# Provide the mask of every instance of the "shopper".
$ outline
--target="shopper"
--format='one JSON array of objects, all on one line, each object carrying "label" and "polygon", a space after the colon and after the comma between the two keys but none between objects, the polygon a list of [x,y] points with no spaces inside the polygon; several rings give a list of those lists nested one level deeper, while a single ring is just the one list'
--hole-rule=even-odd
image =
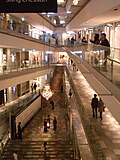
[{"label": "shopper", "polygon": [[36,93],[36,91],[37,86],[35,82],[34,85],[34,89]]},{"label": "shopper", "polygon": [[32,82],[31,89],[31,90],[33,94],[34,87]]},{"label": "shopper", "polygon": [[53,130],[56,131],[57,127],[57,122],[56,117],[54,117],[53,122]]},{"label": "shopper", "polygon": [[46,156],[47,146],[46,148],[47,142],[45,140],[44,145],[44,160],[46,160]]},{"label": "shopper", "polygon": [[47,119],[45,119],[44,122],[44,132],[47,133]]},{"label": "shopper", "polygon": [[54,101],[53,100],[51,101],[50,102],[52,110],[54,110]]},{"label": "shopper", "polygon": [[84,43],[88,43],[85,37],[85,35],[82,39],[83,44]]},{"label": "shopper", "polygon": [[18,155],[16,150],[13,154],[13,160],[18,160]]},{"label": "shopper", "polygon": [[48,115],[47,120],[47,128],[50,128],[50,115]]},{"label": "shopper", "polygon": [[101,98],[100,98],[98,102],[98,106],[100,114],[100,118],[102,122],[102,113],[104,110],[104,104]]},{"label": "shopper", "polygon": [[94,37],[94,40],[90,40],[91,43],[96,44],[100,44],[99,34],[97,32]]},{"label": "shopper", "polygon": [[71,98],[72,94],[71,88],[70,87],[69,94],[70,99]]},{"label": "shopper", "polygon": [[93,119],[95,116],[97,120],[97,113],[98,103],[98,99],[96,94],[94,94],[94,98],[92,98],[91,104],[93,115]]},{"label": "shopper", "polygon": [[105,46],[106,46],[104,53],[104,65],[106,65],[107,61],[107,56],[110,55],[110,46],[109,42],[106,38],[106,34],[104,33],[102,33],[101,36],[101,41],[100,45]]},{"label": "shopper", "polygon": [[73,36],[71,39],[71,45],[74,45],[75,40]]},{"label": "shopper", "polygon": [[61,92],[62,94],[63,92],[63,85],[60,86]]},{"label": "shopper", "polygon": [[21,122],[19,122],[18,125],[18,139],[21,140],[22,140],[22,133]]}]

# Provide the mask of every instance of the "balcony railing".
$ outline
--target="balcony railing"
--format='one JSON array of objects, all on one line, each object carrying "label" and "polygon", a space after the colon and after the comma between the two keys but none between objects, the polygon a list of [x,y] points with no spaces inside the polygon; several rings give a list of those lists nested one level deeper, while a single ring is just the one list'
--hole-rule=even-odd
[{"label": "balcony railing", "polygon": [[120,49],[111,47],[110,48],[105,46],[91,44],[85,43],[80,43],[79,45],[75,45],[71,47],[69,47],[69,50],[73,52],[72,53],[77,55],[78,57],[83,59],[93,67],[99,72],[107,78],[112,82],[118,87],[120,87],[120,71],[119,73],[120,65]]},{"label": "balcony railing", "polygon": [[[13,21],[12,23],[9,21],[5,21],[4,19],[0,19],[0,30],[2,30],[7,31],[12,33],[16,33],[20,35],[20,34],[23,35],[39,40],[45,43],[47,43],[51,45],[55,45],[56,43],[56,39],[51,36],[47,34],[41,34],[42,31],[38,30],[38,29],[32,26],[31,27],[32,29],[30,29],[29,30],[28,24],[27,24],[23,22],[19,23],[19,22],[14,23]],[[32,30],[33,28],[35,31],[35,29],[38,31],[36,32],[35,32]]]}]

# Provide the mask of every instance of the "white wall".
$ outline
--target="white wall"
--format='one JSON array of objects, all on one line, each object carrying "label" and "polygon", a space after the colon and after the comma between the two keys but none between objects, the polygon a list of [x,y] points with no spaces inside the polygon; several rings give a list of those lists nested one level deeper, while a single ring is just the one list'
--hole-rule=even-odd
[{"label": "white wall", "polygon": [[75,18],[67,25],[66,30],[68,31],[79,28],[79,24],[80,25],[84,23],[85,25],[85,22],[93,18],[103,14],[108,10],[115,7],[116,6],[120,4],[120,1],[118,0],[113,0],[115,1],[111,0],[91,0],[83,9],[79,14],[77,14]]},{"label": "white wall", "polygon": [[16,117],[16,128],[17,130],[17,126],[20,121],[21,123],[21,125],[22,127],[26,125],[26,124],[33,116],[41,107],[41,96],[39,97],[30,105],[22,112]]}]

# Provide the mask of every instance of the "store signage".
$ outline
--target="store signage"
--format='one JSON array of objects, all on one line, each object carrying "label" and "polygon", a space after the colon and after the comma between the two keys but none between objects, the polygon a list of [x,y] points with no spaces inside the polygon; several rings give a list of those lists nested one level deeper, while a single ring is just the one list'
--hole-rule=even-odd
[{"label": "store signage", "polygon": [[57,10],[57,0],[0,0],[0,13],[34,13],[49,12],[55,12],[56,14]]}]

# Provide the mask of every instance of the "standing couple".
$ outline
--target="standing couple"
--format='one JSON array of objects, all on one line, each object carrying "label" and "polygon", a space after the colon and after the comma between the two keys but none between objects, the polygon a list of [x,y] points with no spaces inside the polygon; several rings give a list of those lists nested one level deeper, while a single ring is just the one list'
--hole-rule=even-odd
[{"label": "standing couple", "polygon": [[100,97],[99,102],[97,96],[95,93],[93,98],[92,99],[91,104],[93,115],[93,119],[95,116],[97,120],[97,113],[99,108],[100,116],[101,122],[102,120],[102,112],[103,112],[105,107],[103,102]]}]

